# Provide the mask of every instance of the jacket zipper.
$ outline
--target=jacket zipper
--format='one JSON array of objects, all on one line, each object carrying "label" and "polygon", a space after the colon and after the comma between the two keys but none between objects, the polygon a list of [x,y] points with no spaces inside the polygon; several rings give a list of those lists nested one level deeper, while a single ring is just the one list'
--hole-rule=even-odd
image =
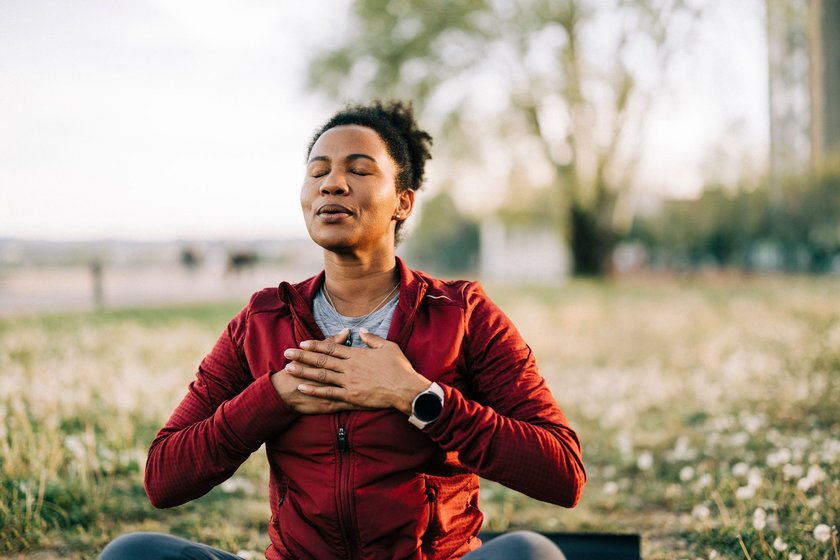
[{"label": "jacket zipper", "polygon": [[347,430],[339,424],[337,436],[339,454],[338,456],[340,477],[337,484],[337,488],[339,496],[339,520],[342,532],[347,548],[348,558],[357,558],[357,546],[356,537],[352,522],[352,506],[351,497],[352,487],[350,477],[350,460],[347,456],[348,450],[348,437]]}]

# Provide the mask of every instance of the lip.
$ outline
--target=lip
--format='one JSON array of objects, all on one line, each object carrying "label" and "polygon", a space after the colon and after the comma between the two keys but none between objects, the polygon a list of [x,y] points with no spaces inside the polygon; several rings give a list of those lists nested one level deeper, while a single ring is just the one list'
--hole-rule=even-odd
[{"label": "lip", "polygon": [[316,214],[320,219],[328,223],[336,223],[352,216],[353,212],[346,207],[339,204],[325,204],[317,209]]}]

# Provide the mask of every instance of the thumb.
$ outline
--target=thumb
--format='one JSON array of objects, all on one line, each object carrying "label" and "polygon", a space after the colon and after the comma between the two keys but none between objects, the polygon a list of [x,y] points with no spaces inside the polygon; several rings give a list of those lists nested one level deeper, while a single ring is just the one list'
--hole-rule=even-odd
[{"label": "thumb", "polygon": [[334,335],[329,337],[325,338],[325,341],[332,342],[338,344],[344,344],[349,337],[350,331],[348,328],[345,328],[340,331]]},{"label": "thumb", "polygon": [[373,348],[380,348],[386,344],[387,340],[374,334],[369,332],[366,328],[359,329],[360,336],[362,340],[368,347]]}]

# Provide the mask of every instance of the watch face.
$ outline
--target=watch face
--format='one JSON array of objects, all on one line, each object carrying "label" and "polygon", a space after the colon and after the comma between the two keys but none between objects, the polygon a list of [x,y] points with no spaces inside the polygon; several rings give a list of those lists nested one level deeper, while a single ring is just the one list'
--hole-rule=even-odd
[{"label": "watch face", "polygon": [[414,415],[422,421],[427,422],[433,421],[439,417],[442,410],[442,401],[438,395],[431,393],[423,393],[417,397],[414,403]]}]

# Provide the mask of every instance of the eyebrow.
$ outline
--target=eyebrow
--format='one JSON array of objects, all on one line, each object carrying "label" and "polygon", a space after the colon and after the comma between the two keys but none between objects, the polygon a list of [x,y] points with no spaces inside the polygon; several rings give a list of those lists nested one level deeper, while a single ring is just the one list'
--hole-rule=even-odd
[{"label": "eyebrow", "polygon": [[[349,162],[354,161],[358,159],[366,159],[372,161],[373,163],[377,163],[375,159],[369,155],[358,153],[348,155],[345,159]],[[310,159],[308,163],[311,163],[317,161],[331,161],[329,157],[325,156],[317,156]]]}]

